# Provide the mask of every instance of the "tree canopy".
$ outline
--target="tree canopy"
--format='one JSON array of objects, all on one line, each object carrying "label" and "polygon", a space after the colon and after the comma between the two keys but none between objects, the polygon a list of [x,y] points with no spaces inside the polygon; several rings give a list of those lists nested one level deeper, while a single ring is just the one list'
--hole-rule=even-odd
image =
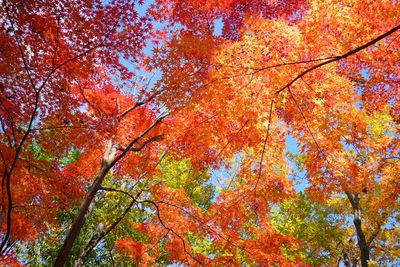
[{"label": "tree canopy", "polygon": [[3,266],[167,266],[172,264],[192,266],[394,266],[399,265],[400,123],[400,7],[399,1],[331,0],[225,0],[164,0],[68,1],[2,0],[0,4],[0,169],[1,176],[0,261]]}]

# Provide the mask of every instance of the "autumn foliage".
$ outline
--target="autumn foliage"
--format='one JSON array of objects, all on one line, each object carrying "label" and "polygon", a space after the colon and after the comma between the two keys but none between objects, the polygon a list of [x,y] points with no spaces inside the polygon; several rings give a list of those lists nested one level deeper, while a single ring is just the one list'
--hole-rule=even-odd
[{"label": "autumn foliage", "polygon": [[5,1],[0,1],[0,160],[1,186],[0,239],[1,263],[6,266],[97,266],[103,264],[115,266],[166,266],[173,263],[188,266],[310,266],[378,266],[398,263],[400,168],[399,156],[400,148],[400,6],[398,1],[241,0],[213,1],[178,0],[132,1]]}]

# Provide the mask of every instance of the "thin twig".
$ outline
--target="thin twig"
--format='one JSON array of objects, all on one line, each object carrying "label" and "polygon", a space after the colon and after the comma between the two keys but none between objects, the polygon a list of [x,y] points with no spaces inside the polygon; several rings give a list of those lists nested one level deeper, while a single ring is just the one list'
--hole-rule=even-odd
[{"label": "thin twig", "polygon": [[272,113],[274,101],[274,99],[272,99],[270,105],[270,109],[268,123],[266,136],[264,140],[262,152],[261,156],[260,165],[259,169],[258,176],[256,183],[254,187],[255,193],[257,189],[257,188],[262,172],[262,167],[265,150],[267,142],[269,135],[270,128],[272,117]]},{"label": "thin twig", "polygon": [[278,94],[284,90],[287,89],[298,80],[310,72],[321,67],[330,63],[344,59],[352,55],[357,53],[370,46],[390,35],[400,29],[400,25],[395,26],[395,27],[374,39],[344,54],[339,56],[333,57],[329,60],[316,65],[312,67],[307,69],[298,75],[292,80],[283,87],[275,92],[275,94]]},{"label": "thin twig", "polygon": [[157,217],[160,223],[163,227],[171,232],[179,238],[182,242],[184,251],[188,255],[194,260],[202,266],[204,266],[202,262],[195,257],[187,250],[186,245],[186,241],[174,230],[166,225],[161,218],[160,211],[158,206],[154,201],[148,200],[146,200],[141,202],[151,203],[156,209],[156,211]]}]

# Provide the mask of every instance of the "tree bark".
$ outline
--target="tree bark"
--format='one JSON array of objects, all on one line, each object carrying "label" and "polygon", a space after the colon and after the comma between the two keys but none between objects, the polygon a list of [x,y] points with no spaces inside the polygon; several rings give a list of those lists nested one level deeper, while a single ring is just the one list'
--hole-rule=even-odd
[{"label": "tree bark", "polygon": [[80,208],[77,215],[74,220],[72,225],[68,233],[64,243],[60,250],[54,263],[54,267],[60,267],[64,266],[72,249],[75,240],[79,234],[84,222],[85,217],[88,211],[89,207],[92,202],[102,183],[105,177],[112,166],[111,164],[113,161],[116,154],[116,148],[112,146],[111,139],[107,145],[106,150],[104,154],[99,175],[97,176],[85,198],[85,199]]},{"label": "tree bark", "polygon": [[362,229],[362,221],[361,210],[359,204],[359,199],[360,201],[358,194],[353,194],[346,192],[346,194],[351,204],[353,211],[353,215],[354,217],[353,222],[356,229],[357,239],[358,243],[358,247],[360,251],[360,256],[361,266],[364,267],[369,267],[368,262],[370,259],[370,249],[364,233]]}]

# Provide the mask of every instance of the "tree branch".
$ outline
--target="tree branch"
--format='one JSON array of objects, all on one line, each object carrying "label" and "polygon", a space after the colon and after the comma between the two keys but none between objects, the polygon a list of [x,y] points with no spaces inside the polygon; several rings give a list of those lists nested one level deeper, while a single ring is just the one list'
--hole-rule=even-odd
[{"label": "tree branch", "polygon": [[137,102],[133,105],[125,110],[125,111],[120,114],[120,119],[124,117],[129,113],[138,107],[139,107],[146,104],[150,102],[160,94],[164,91],[166,90],[164,89],[160,90],[155,92],[149,97],[145,100]]},{"label": "tree branch", "polygon": [[342,55],[333,57],[333,58],[321,63],[314,66],[304,71],[298,75],[292,80],[283,87],[275,92],[275,94],[279,94],[279,93],[288,88],[298,80],[304,76],[308,73],[323,66],[339,60],[344,59],[352,55],[357,53],[366,48],[372,45],[390,35],[400,29],[400,25],[395,26],[395,27],[381,35],[370,41]]},{"label": "tree branch", "polygon": [[267,141],[269,136],[270,127],[272,118],[272,113],[274,101],[274,99],[272,99],[270,105],[270,109],[268,122],[267,131],[265,139],[263,143],[263,147],[261,157],[259,170],[257,180],[254,189],[256,193],[257,188],[262,172],[262,167],[264,155],[265,150]]},{"label": "tree branch", "polygon": [[179,238],[182,242],[185,253],[191,257],[191,258],[202,266],[204,266],[202,262],[195,257],[188,251],[186,247],[186,243],[184,239],[175,231],[171,228],[166,225],[161,218],[160,211],[158,205],[153,201],[149,200],[145,200],[140,202],[144,202],[152,204],[156,209],[156,211],[157,217],[160,223],[163,227],[171,232]]},{"label": "tree branch", "polygon": [[244,247],[239,245],[233,241],[226,237],[225,237],[220,233],[215,230],[205,222],[204,222],[199,218],[184,208],[176,204],[160,200],[153,200],[154,203],[156,203],[168,205],[177,209],[183,212],[188,216],[192,218],[201,224],[201,226],[206,227],[209,231],[213,233],[228,243],[249,254],[249,256],[253,254]]},{"label": "tree branch", "polygon": [[[134,204],[136,204],[137,206],[138,201],[136,200],[140,195],[143,191],[143,187],[136,195],[136,197],[129,193],[129,192],[119,189],[112,188],[100,186],[99,189],[105,191],[121,193],[126,195],[132,199],[132,200],[128,207],[126,208],[124,212],[113,224],[108,227],[106,231],[99,231],[91,238],[86,247],[74,264],[75,267],[82,266],[90,252],[96,247],[98,243],[116,227],[128,213]],[[164,158],[165,154],[165,152],[161,157],[160,161]],[[158,162],[156,166],[159,164]]]},{"label": "tree branch", "polygon": [[[152,142],[158,141],[162,139],[163,135],[159,135],[151,137],[150,138],[143,142],[140,146],[136,147],[133,147],[129,149],[129,151],[136,152],[140,151],[147,145]],[[117,149],[123,151],[126,149],[120,148]]]},{"label": "tree branch", "polygon": [[[124,211],[117,219],[113,224],[112,224],[104,231],[101,229],[95,233],[89,241],[87,245],[84,250],[76,261],[74,265],[74,267],[78,267],[83,266],[84,262],[91,252],[104,237],[109,234],[112,230],[116,228],[118,224],[122,221],[127,214],[128,214],[132,207],[136,202],[135,198],[128,193],[127,193],[132,199],[128,206]],[[112,190],[108,188],[101,187],[102,190],[121,192],[117,190]]]},{"label": "tree branch", "polygon": [[27,129],[22,138],[16,150],[15,156],[10,168],[7,174],[1,179],[5,180],[6,185],[7,199],[8,204],[7,208],[7,212],[6,233],[0,245],[0,252],[5,253],[3,249],[7,243],[10,237],[11,224],[12,202],[12,196],[10,180],[11,180],[11,175],[14,169],[19,155],[26,140],[32,129],[33,123],[36,117],[38,111],[39,105],[39,99],[40,93],[43,89],[53,74],[59,69],[65,65],[81,57],[102,46],[107,38],[114,28],[118,25],[119,17],[106,35],[104,37],[101,43],[86,50],[75,56],[74,56],[58,65],[51,70],[45,78],[40,86],[37,89],[32,78],[30,74],[30,70],[28,65],[19,39],[17,35],[15,30],[14,23],[9,14],[9,8],[4,1],[4,9],[5,9],[10,23],[23,61],[24,67],[27,73],[29,80],[30,84],[35,92],[35,96],[34,107],[31,115],[29,121]]},{"label": "tree branch", "polygon": [[136,143],[142,138],[155,127],[165,118],[169,115],[167,114],[162,114],[156,119],[152,125],[151,125],[146,129],[138,136],[128,144],[128,145],[121,153],[121,154],[116,157],[110,165],[113,166],[117,162],[123,157],[124,157],[127,152],[132,148],[135,143]]},{"label": "tree branch", "polygon": [[6,233],[0,245],[0,249],[1,253],[5,252],[3,249],[9,241],[11,229],[11,225],[12,203],[11,180],[11,175],[16,165],[19,155],[26,140],[31,130],[36,114],[38,110],[39,100],[39,94],[40,90],[37,90],[30,74],[28,65],[25,59],[25,55],[15,30],[14,23],[9,14],[8,6],[4,2],[4,6],[10,23],[20,52],[23,60],[24,67],[27,73],[32,88],[35,92],[35,96],[34,107],[31,115],[29,120],[28,127],[16,149],[15,155],[8,172],[6,172],[2,179],[2,187],[5,179],[7,198],[7,210],[6,217],[7,215],[6,224]]}]

